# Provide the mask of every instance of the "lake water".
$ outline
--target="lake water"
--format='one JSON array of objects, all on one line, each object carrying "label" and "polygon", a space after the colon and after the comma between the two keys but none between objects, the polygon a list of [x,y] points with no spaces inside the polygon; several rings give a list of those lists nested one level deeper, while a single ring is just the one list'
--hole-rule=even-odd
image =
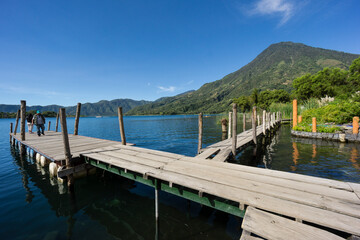
[{"label": "lake water", "polygon": [[[9,125],[15,119],[0,119],[0,239],[154,239],[155,233],[154,210],[154,189],[99,170],[96,174],[82,179],[77,179],[75,183],[75,198],[66,193],[66,187],[51,179],[47,169],[40,168],[29,158],[20,156],[9,144]],[[332,142],[295,138],[290,137],[290,125],[283,125],[267,145],[257,149],[257,157],[253,156],[254,148],[250,146],[239,155],[235,164],[242,164],[341,180],[345,181],[360,182],[360,144],[343,144]],[[239,239],[241,232],[241,219],[200,205],[160,191],[159,218],[160,216],[159,239]],[[138,117],[125,117],[125,130],[128,142],[134,143],[138,146],[192,156],[197,152],[197,116],[140,116]],[[118,121],[114,116],[106,118],[80,118],[79,135],[120,141]],[[219,118],[215,116],[204,117],[204,146],[221,140],[221,126],[217,124]],[[73,133],[74,118],[68,118],[68,132]],[[46,119],[51,121],[53,130],[55,119]]]}]

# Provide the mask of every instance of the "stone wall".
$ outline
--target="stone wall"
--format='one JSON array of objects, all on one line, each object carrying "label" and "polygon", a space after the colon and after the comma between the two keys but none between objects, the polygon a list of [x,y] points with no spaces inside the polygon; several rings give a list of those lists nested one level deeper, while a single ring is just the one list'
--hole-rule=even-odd
[{"label": "stone wall", "polygon": [[311,138],[319,139],[336,141],[345,142],[360,142],[360,134],[339,133],[323,133],[315,132],[317,133],[309,132],[297,131],[291,130],[291,134],[294,136],[298,137]]}]

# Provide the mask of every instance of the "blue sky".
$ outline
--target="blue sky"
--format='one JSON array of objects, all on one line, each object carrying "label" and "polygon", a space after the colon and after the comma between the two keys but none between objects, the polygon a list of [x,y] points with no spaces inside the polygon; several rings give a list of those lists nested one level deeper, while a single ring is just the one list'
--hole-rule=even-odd
[{"label": "blue sky", "polygon": [[67,106],[74,105],[78,102],[93,102],[123,98],[153,100],[165,96],[172,96],[193,89],[197,89],[205,83],[217,80],[247,64],[272,43],[287,41],[299,42],[312,46],[360,54],[360,4],[358,0],[307,0],[303,1],[289,0],[257,0],[253,1],[233,0],[143,0],[64,1],[51,0],[1,0],[0,5],[0,104],[19,104],[22,99],[27,100],[27,105],[42,105],[57,104]]}]

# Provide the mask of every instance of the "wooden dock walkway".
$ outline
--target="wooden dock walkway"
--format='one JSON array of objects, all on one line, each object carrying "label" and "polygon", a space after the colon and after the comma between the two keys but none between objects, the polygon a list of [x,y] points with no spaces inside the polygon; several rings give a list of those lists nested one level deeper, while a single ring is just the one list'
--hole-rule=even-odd
[{"label": "wooden dock walkway", "polygon": [[[279,218],[285,221],[297,222],[296,226],[298,230],[307,229],[312,225],[329,235],[334,235],[334,239],[339,239],[337,235],[332,234],[327,230],[334,230],[353,235],[360,236],[360,184],[332,180],[266,169],[245,166],[203,159],[204,153],[211,149],[219,149],[218,154],[229,148],[228,140],[214,144],[205,149],[202,154],[195,157],[187,157],[182,155],[142,148],[134,146],[122,145],[118,142],[81,136],[69,135],[71,154],[98,168],[135,180],[153,187],[157,190],[165,191],[228,213],[243,217],[247,208],[258,210],[249,212],[248,216],[244,221],[243,226],[246,231],[254,231],[251,227],[251,218],[266,216],[270,225],[274,222],[279,222]],[[10,135],[27,147],[51,160],[59,163],[64,160],[64,149],[61,133],[47,131],[44,136],[39,137],[35,134],[26,134],[26,141],[20,141],[20,135]],[[250,141],[251,130],[238,135],[239,148]],[[258,126],[258,133],[262,134],[262,126]],[[306,230],[310,235],[302,239],[310,239],[311,231]],[[265,214],[260,215],[258,211]],[[313,235],[314,239],[317,235]]]}]

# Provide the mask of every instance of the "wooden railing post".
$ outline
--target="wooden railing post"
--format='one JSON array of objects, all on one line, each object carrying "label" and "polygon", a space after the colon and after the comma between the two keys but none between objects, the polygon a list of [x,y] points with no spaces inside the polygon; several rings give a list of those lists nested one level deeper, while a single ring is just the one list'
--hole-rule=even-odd
[{"label": "wooden railing post", "polygon": [[355,116],[354,118],[353,116],[353,134],[358,134],[359,132],[359,117]]},{"label": "wooden railing post", "polygon": [[262,127],[264,138],[266,135],[266,112],[267,111],[263,110],[262,121]]},{"label": "wooden railing post", "polygon": [[317,125],[316,127],[317,122],[316,121],[316,117],[313,117],[312,120],[312,132],[317,132]]},{"label": "wooden railing post", "polygon": [[[60,111],[60,119],[62,134],[64,147],[65,159],[66,163],[66,167],[69,168],[73,167],[71,151],[70,153],[70,147],[68,135],[66,119],[66,115],[65,108],[61,108]],[[73,174],[69,174],[67,177],[67,184],[70,191],[71,192],[73,192],[74,188],[73,184],[74,180],[73,178]]]},{"label": "wooden railing post", "polygon": [[17,112],[15,126],[14,131],[14,135],[16,135],[17,131],[18,125],[20,114],[20,108]]},{"label": "wooden railing post", "polygon": [[229,112],[229,116],[228,129],[228,139],[232,138],[231,137],[231,133],[232,121],[232,114],[233,113]]},{"label": "wooden railing post", "polygon": [[58,125],[60,112],[60,108],[57,114],[56,121],[56,123],[55,132],[58,132]]},{"label": "wooden railing post", "polygon": [[233,117],[232,134],[232,151],[233,157],[235,160],[236,154],[237,137],[237,104],[235,103],[233,103]]},{"label": "wooden railing post", "polygon": [[243,132],[246,131],[246,115],[244,111],[243,116]]},{"label": "wooden railing post", "polygon": [[81,103],[78,103],[77,106],[75,120],[74,135],[78,135],[78,130],[79,122],[81,107]]},{"label": "wooden railing post", "polygon": [[21,100],[21,126],[20,124],[21,140],[24,141],[25,141],[25,124],[26,118],[25,120],[26,114],[26,102],[25,100]]},{"label": "wooden railing post", "polygon": [[253,141],[256,145],[257,143],[257,142],[256,135],[257,137],[256,128],[257,128],[256,119],[257,115],[256,106],[253,107],[252,116],[252,123]]},{"label": "wooden railing post", "polygon": [[48,130],[46,131],[50,131],[51,121],[48,121]]},{"label": "wooden railing post", "polygon": [[11,121],[10,126],[10,143],[12,143],[12,138],[13,128],[13,124]]},{"label": "wooden railing post", "polygon": [[120,132],[122,143],[122,145],[126,145],[125,131],[124,128],[123,116],[122,107],[118,107],[118,112],[119,124]]},{"label": "wooden railing post", "polygon": [[297,105],[297,101],[295,98],[293,101],[293,129],[296,125],[297,127],[297,119],[298,121],[297,116],[297,110],[298,112]]},{"label": "wooden railing post", "polygon": [[198,117],[198,130],[199,128],[198,133],[198,153],[199,155],[202,148],[202,142],[203,126],[203,115],[201,112]]},{"label": "wooden railing post", "polygon": [[257,126],[261,125],[260,124],[260,117],[261,116],[257,115]]}]

